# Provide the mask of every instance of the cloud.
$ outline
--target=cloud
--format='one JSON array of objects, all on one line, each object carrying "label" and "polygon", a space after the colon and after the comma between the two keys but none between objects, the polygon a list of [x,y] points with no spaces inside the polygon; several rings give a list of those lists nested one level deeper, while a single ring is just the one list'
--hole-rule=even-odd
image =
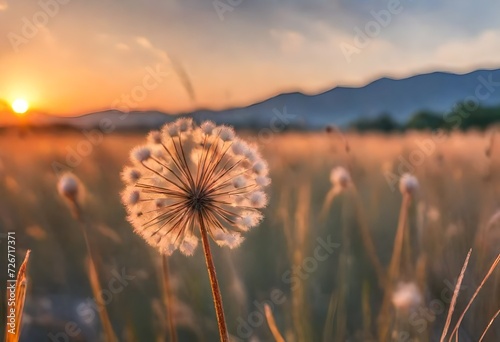
[{"label": "cloud", "polygon": [[5,11],[7,10],[9,6],[7,1],[5,0],[0,0],[0,11]]},{"label": "cloud", "polygon": [[445,62],[451,65],[463,65],[471,62],[472,61],[479,65],[491,65],[498,64],[498,57],[500,54],[500,30],[488,30],[476,36],[467,39],[455,40],[444,44],[436,50],[435,55],[438,60]]},{"label": "cloud", "polygon": [[291,53],[299,51],[302,47],[305,39],[301,33],[295,31],[287,30],[283,30],[271,29],[270,31],[271,37],[275,40],[280,44],[280,48],[283,52],[287,53]]},{"label": "cloud", "polygon": [[126,51],[130,50],[130,48],[127,44],[119,42],[115,44],[115,48],[122,51]]}]

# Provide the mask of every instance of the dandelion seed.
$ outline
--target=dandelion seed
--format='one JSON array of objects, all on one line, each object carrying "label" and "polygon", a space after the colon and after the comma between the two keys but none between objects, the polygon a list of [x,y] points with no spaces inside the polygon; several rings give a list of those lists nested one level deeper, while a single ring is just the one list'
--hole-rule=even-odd
[{"label": "dandelion seed", "polygon": [[129,184],[133,184],[137,182],[141,177],[141,175],[140,171],[134,168],[128,167],[126,167],[121,174],[122,179],[125,183]]},{"label": "dandelion seed", "polygon": [[246,186],[247,182],[244,176],[239,176],[233,179],[233,186],[238,189],[243,188]]},{"label": "dandelion seed", "polygon": [[338,166],[340,167],[336,167],[331,171],[330,176],[330,180],[333,185],[342,189],[346,188],[349,184],[351,180],[351,178],[349,173],[345,168]]},{"label": "dandelion seed", "polygon": [[202,132],[207,135],[211,135],[216,126],[213,122],[209,121],[206,121],[202,123],[200,127],[201,127]]},{"label": "dandelion seed", "polygon": [[419,186],[419,183],[416,177],[408,173],[404,173],[400,179],[399,186],[401,193],[404,194],[414,195],[418,190]]},{"label": "dandelion seed", "polygon": [[193,124],[193,120],[190,118],[183,118],[176,121],[179,132],[186,132],[192,129]]},{"label": "dandelion seed", "polygon": [[249,198],[251,206],[255,208],[262,208],[266,206],[267,204],[267,198],[264,192],[260,191],[255,191],[257,192],[252,193]]},{"label": "dandelion seed", "polygon": [[232,144],[232,152],[236,155],[241,156],[239,155],[244,155],[246,154],[248,150],[248,146],[244,141],[240,140],[235,140]]},{"label": "dandelion seed", "polygon": [[270,185],[271,181],[271,179],[265,176],[257,176],[256,179],[256,183],[261,186],[264,187]]},{"label": "dandelion seed", "polygon": [[261,175],[265,175],[266,173],[267,175],[268,169],[267,163],[266,163],[263,161],[257,161],[253,166],[253,170],[256,174]]},{"label": "dandelion seed", "polygon": [[159,131],[151,131],[148,136],[147,139],[150,144],[160,144],[162,143],[162,139],[161,134]]},{"label": "dandelion seed", "polygon": [[151,150],[149,147],[145,146],[138,146],[131,151],[131,160],[134,162],[138,163],[142,163],[148,160],[151,156]]},{"label": "dandelion seed", "polygon": [[242,213],[241,217],[239,217],[236,223],[241,230],[246,231],[258,225],[262,219],[262,215],[260,213],[253,211],[247,211]]},{"label": "dandelion seed", "polygon": [[171,138],[175,137],[179,135],[179,128],[177,124],[176,123],[172,123],[172,124],[165,125],[163,128],[163,134],[167,136],[165,137],[171,137]]}]

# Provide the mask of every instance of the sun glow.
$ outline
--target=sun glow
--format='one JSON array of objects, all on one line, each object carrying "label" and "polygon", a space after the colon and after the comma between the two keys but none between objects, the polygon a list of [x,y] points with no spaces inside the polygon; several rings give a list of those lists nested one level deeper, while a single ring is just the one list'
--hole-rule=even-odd
[{"label": "sun glow", "polygon": [[19,98],[12,102],[12,106],[11,104],[13,110],[16,114],[21,115],[27,112],[29,108],[29,103],[24,99]]}]

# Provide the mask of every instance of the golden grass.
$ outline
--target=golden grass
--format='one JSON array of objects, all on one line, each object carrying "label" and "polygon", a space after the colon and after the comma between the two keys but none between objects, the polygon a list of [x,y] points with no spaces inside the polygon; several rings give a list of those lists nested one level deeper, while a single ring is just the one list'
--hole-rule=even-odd
[{"label": "golden grass", "polygon": [[27,274],[27,268],[31,251],[28,250],[25,257],[23,262],[19,268],[16,280],[15,303],[15,316],[16,318],[14,334],[9,333],[9,329],[5,329],[5,342],[16,342],[20,340],[21,336],[22,320],[28,282]]},{"label": "golden grass", "polygon": [[[274,286],[288,293],[290,285],[281,281],[281,275],[310,255],[312,242],[322,234],[333,234],[335,242],[340,242],[341,224],[362,229],[364,236],[372,238],[374,253],[363,243],[364,253],[378,256],[381,266],[369,265],[371,271],[375,270],[377,277],[371,276],[363,286],[359,309],[363,318],[347,330],[344,337],[355,340],[354,334],[362,329],[371,340],[378,333],[369,321],[375,321],[387,284],[379,291],[376,284],[400,280],[407,273],[401,267],[409,261],[408,240],[407,232],[398,235],[399,230],[413,230],[413,205],[404,220],[398,220],[398,208],[402,198],[398,190],[392,191],[383,175],[387,170],[396,174],[400,156],[406,156],[417,148],[414,141],[431,138],[429,134],[410,132],[404,135],[348,134],[340,136],[290,133],[275,135],[272,144],[262,143],[263,152],[269,161],[272,180],[271,203],[262,226],[248,234],[244,252],[222,254],[215,252],[215,259],[231,257],[245,286],[247,307],[227,301],[232,313],[227,317],[230,332],[236,332],[234,317],[246,317],[253,301],[266,296]],[[411,250],[417,263],[409,272],[429,299],[439,299],[443,280],[455,279],[463,264],[465,254],[474,245],[477,267],[467,269],[467,276],[461,279],[462,285],[470,285],[486,276],[477,273],[496,250],[500,236],[497,223],[486,225],[497,210],[500,191],[498,141],[478,132],[464,134],[452,133],[414,171],[422,186],[422,191],[413,203],[417,209],[422,204],[423,223],[419,225],[418,248]],[[51,270],[44,269],[45,276],[63,275],[68,262],[56,250],[71,251],[78,240],[74,240],[66,246],[67,232],[50,227],[72,226],[61,212],[62,205],[52,192],[56,179],[49,165],[53,160],[64,161],[67,146],[75,146],[82,138],[82,134],[38,135],[21,140],[8,135],[0,136],[0,150],[30,151],[1,156],[4,165],[0,169],[0,192],[9,200],[5,208],[0,208],[0,214],[11,218],[13,227],[26,227],[36,224],[45,232],[45,238],[32,236],[30,241],[40,242],[40,261],[57,260]],[[135,239],[132,232],[121,218],[123,212],[116,195],[121,189],[118,174],[131,147],[142,141],[142,135],[107,135],[101,145],[74,170],[86,183],[92,195],[89,201],[97,222],[113,228],[123,242],[112,242],[112,249],[105,245],[111,240],[103,236],[94,240],[96,256],[102,257],[102,266],[113,259],[125,264],[136,257],[149,273],[156,272],[148,267],[149,254],[146,247]],[[292,342],[291,335],[313,341],[333,341],[337,315],[352,325],[353,320],[341,306],[338,289],[341,285],[338,250],[311,277],[290,294],[289,300],[274,312],[284,336]],[[474,339],[481,337],[485,341],[498,337],[498,284],[489,281],[475,297],[476,302],[485,298],[484,305],[469,305],[460,322],[460,331],[464,330]],[[177,261],[171,264],[176,276],[175,280],[181,282],[178,293],[188,308],[196,312],[194,323],[199,334],[209,340],[215,340],[215,327],[205,325],[212,302],[197,281],[190,281],[191,273],[200,273],[203,266],[198,261],[183,262],[187,268],[177,268]],[[350,203],[351,196],[340,196],[340,201],[359,206],[355,213],[343,218],[341,204],[331,204],[327,225],[315,219],[330,188],[328,173],[335,166],[348,167],[357,191],[357,201]],[[153,293],[146,277],[134,281],[134,285],[127,288],[127,300],[148,300],[161,298],[162,293]],[[432,334],[441,334],[446,318],[446,311],[434,321],[428,320],[428,336],[422,335],[420,340],[429,341]],[[139,338],[153,325],[147,318],[133,317],[134,331]],[[457,308],[467,307],[470,299],[457,296],[452,304],[444,303],[454,308],[457,319]],[[109,305],[112,313],[125,309],[121,298]],[[266,325],[252,331],[260,339],[270,334]],[[108,319],[118,326],[125,324],[119,315],[113,314]],[[447,339],[455,326],[452,318],[447,325]],[[437,219],[428,215],[429,207],[440,213]],[[137,257],[128,256],[131,245],[136,249]],[[222,268],[218,272],[227,277],[229,270]],[[41,288],[47,285],[39,274]],[[387,265],[393,275],[385,276]],[[407,228],[397,228],[405,220]],[[179,316],[178,329],[182,329]]]},{"label": "golden grass", "polygon": [[271,309],[269,305],[265,303],[265,314],[268,325],[274,338],[276,342],[285,342],[285,340],[278,329]]},{"label": "golden grass", "polygon": [[443,342],[447,335],[450,326],[453,313],[458,297],[459,292],[462,285],[462,282],[469,262],[470,256],[472,252],[472,248],[468,253],[458,278],[457,283],[455,287],[453,295],[448,312],[445,325],[439,342]]}]

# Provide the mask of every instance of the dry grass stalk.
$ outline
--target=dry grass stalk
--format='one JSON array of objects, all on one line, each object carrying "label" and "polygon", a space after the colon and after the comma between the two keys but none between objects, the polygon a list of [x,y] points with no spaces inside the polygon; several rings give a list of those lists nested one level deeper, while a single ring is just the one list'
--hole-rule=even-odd
[{"label": "dry grass stalk", "polygon": [[363,207],[357,188],[353,185],[353,190],[356,204],[356,208],[357,216],[359,219],[359,226],[361,238],[371,263],[374,268],[377,275],[379,286],[382,290],[385,286],[387,281],[386,273],[379,258],[372,238]]},{"label": "dry grass stalk", "polygon": [[440,340],[440,342],[443,342],[446,337],[448,330],[450,326],[453,313],[457,300],[460,289],[465,273],[466,269],[468,265],[472,249],[470,249],[468,253],[460,273],[456,284],[448,313],[445,324]]},{"label": "dry grass stalk", "polygon": [[22,318],[26,295],[27,285],[28,282],[26,274],[27,267],[30,255],[31,250],[28,250],[26,254],[25,258],[18,271],[16,280],[15,303],[15,308],[16,326],[15,324],[14,334],[9,333],[9,329],[5,329],[5,342],[16,342],[20,340],[20,336],[22,324]]},{"label": "dry grass stalk", "polygon": [[486,275],[485,276],[469,301],[466,307],[460,316],[451,334],[449,341],[451,341],[452,336],[457,332],[464,317],[466,313],[474,301],[480,291],[497,266],[500,262],[500,254],[499,254],[489,269]]},{"label": "dry grass stalk", "polygon": [[401,258],[407,222],[408,211],[412,197],[406,192],[403,197],[395,239],[392,255],[388,271],[387,280],[384,293],[384,297],[380,311],[379,320],[379,333],[381,340],[386,340],[390,329],[389,311],[391,303],[391,299],[394,288],[394,284],[399,275],[401,264]]},{"label": "dry grass stalk", "polygon": [[486,335],[486,334],[491,326],[495,320],[499,315],[500,313],[500,309],[499,309],[492,318],[483,332],[478,342],[482,342],[484,339]]},{"label": "dry grass stalk", "polygon": [[79,224],[85,243],[88,255],[88,264],[89,280],[96,303],[100,306],[99,314],[105,335],[107,341],[112,342],[118,341],[107,312],[106,307],[101,296],[101,288],[98,273],[96,266],[96,257],[93,253],[87,232],[90,228],[90,224],[88,219],[84,214],[82,207],[82,203],[84,199],[85,188],[80,180],[76,176],[71,173],[64,173],[59,179],[57,186],[60,195],[66,200],[75,219]]},{"label": "dry grass stalk", "polygon": [[268,325],[271,331],[274,338],[275,338],[276,342],[285,342],[285,340],[278,329],[271,309],[269,305],[265,303],[265,313]]},{"label": "dry grass stalk", "polygon": [[96,303],[100,307],[99,314],[100,318],[106,338],[106,342],[117,342],[118,340],[115,334],[108,314],[106,309],[106,305],[103,300],[101,294],[101,289],[98,274],[93,260],[89,255],[88,264],[89,280]]}]

